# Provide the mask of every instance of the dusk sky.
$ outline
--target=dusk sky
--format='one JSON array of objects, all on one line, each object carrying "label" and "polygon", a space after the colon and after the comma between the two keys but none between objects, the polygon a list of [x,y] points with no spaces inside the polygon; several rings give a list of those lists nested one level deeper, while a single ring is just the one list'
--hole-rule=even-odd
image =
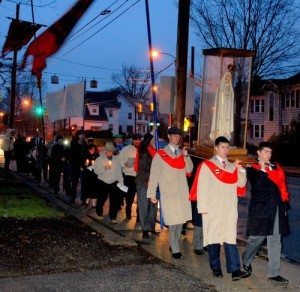
[{"label": "dusk sky", "polygon": [[[60,51],[47,60],[47,66],[43,74],[44,81],[47,85],[47,90],[54,90],[62,88],[64,84],[74,83],[84,78],[88,81],[95,78],[99,85],[98,90],[104,90],[115,86],[111,80],[112,73],[116,73],[122,68],[122,64],[133,65],[143,68],[149,67],[145,4],[145,0],[96,0],[85,14],[71,33],[70,39]],[[177,1],[173,0],[149,0],[153,48],[176,56],[177,22],[178,12]],[[34,0],[35,8],[35,22],[49,26],[68,10],[75,2],[75,0],[54,1],[50,0]],[[0,45],[3,46],[10,21],[7,17],[15,17],[15,6],[18,1],[10,0],[3,0],[0,5],[0,17],[1,21],[0,32]],[[189,48],[195,45],[196,53],[196,72],[200,72],[202,54],[199,47],[199,43],[191,26],[190,28]],[[162,54],[154,63],[155,70],[160,70],[172,62],[172,57]],[[21,1],[20,19],[31,21],[31,7],[21,3],[30,3],[30,1]],[[83,26],[105,9],[110,9],[111,13],[98,18],[72,38],[71,36]],[[54,74],[58,75],[60,80],[59,85],[50,85],[50,77]],[[165,71],[163,75],[174,75],[174,65]],[[24,50],[18,53],[19,61],[23,56]],[[36,35],[38,35],[46,28],[41,28]],[[85,66],[77,65],[72,62],[83,64]],[[122,14],[118,19],[113,19]]]}]

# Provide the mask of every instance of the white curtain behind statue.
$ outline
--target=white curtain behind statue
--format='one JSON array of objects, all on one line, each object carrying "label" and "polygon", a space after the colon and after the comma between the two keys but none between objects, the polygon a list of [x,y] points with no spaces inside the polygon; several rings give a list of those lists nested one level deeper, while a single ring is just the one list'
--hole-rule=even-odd
[{"label": "white curtain behind statue", "polygon": [[234,123],[234,92],[232,84],[232,74],[229,69],[224,75],[220,82],[219,88],[216,93],[214,107],[213,118],[212,123],[211,132],[209,136],[212,141],[215,141],[216,138],[220,136],[225,136],[229,140],[231,139],[231,135],[233,131]]}]

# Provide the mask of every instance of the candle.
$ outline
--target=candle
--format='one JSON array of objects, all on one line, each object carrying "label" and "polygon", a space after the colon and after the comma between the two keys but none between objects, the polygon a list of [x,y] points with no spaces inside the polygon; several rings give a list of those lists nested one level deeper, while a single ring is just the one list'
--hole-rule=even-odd
[{"label": "candle", "polygon": [[89,163],[89,159],[86,159],[86,164],[88,167]]}]

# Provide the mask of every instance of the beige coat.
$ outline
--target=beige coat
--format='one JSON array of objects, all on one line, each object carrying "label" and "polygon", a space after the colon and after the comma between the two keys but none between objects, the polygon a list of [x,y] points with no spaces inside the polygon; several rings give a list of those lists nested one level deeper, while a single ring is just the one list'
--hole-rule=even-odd
[{"label": "beige coat", "polygon": [[[160,202],[164,223],[167,225],[175,225],[184,223],[192,218],[191,209],[191,204],[189,200],[189,191],[187,182],[186,173],[192,172],[193,164],[189,156],[184,158],[186,163],[185,169],[177,169],[172,167],[163,160],[159,154],[156,154],[153,159],[151,166],[150,176],[147,193],[147,198],[156,198],[156,190],[158,186],[159,188],[161,201]],[[169,146],[167,146],[163,149],[172,157],[174,157]]]},{"label": "beige coat", "polygon": [[[205,163],[200,170],[197,189],[197,206],[199,213],[202,213],[203,225],[203,246],[218,243],[222,244],[225,242],[229,244],[236,244],[238,211],[237,206],[238,201],[237,196],[237,186],[243,187],[246,183],[246,173],[244,169],[238,171],[238,182],[234,184],[226,184],[217,179]],[[226,170],[232,173],[235,169],[234,164],[226,160]],[[220,167],[223,167],[215,155],[214,157],[209,160]]]}]

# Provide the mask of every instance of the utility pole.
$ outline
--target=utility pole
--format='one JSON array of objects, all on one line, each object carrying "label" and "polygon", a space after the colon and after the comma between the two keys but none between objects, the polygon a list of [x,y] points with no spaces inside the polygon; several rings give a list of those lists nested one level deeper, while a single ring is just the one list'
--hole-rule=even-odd
[{"label": "utility pole", "polygon": [[185,115],[186,91],[187,75],[187,66],[188,44],[189,27],[190,5],[190,0],[179,0],[178,17],[177,43],[176,62],[175,90],[174,104],[173,113],[173,124],[183,130],[184,119]]},{"label": "utility pole", "polygon": [[[17,52],[18,51],[14,50],[13,55],[13,59],[11,75],[11,81],[10,100],[10,104],[9,123],[8,121],[9,128],[13,128],[14,126],[15,105],[16,91],[16,85],[17,65]],[[19,20],[20,4],[16,4],[16,18],[17,22]]]}]

